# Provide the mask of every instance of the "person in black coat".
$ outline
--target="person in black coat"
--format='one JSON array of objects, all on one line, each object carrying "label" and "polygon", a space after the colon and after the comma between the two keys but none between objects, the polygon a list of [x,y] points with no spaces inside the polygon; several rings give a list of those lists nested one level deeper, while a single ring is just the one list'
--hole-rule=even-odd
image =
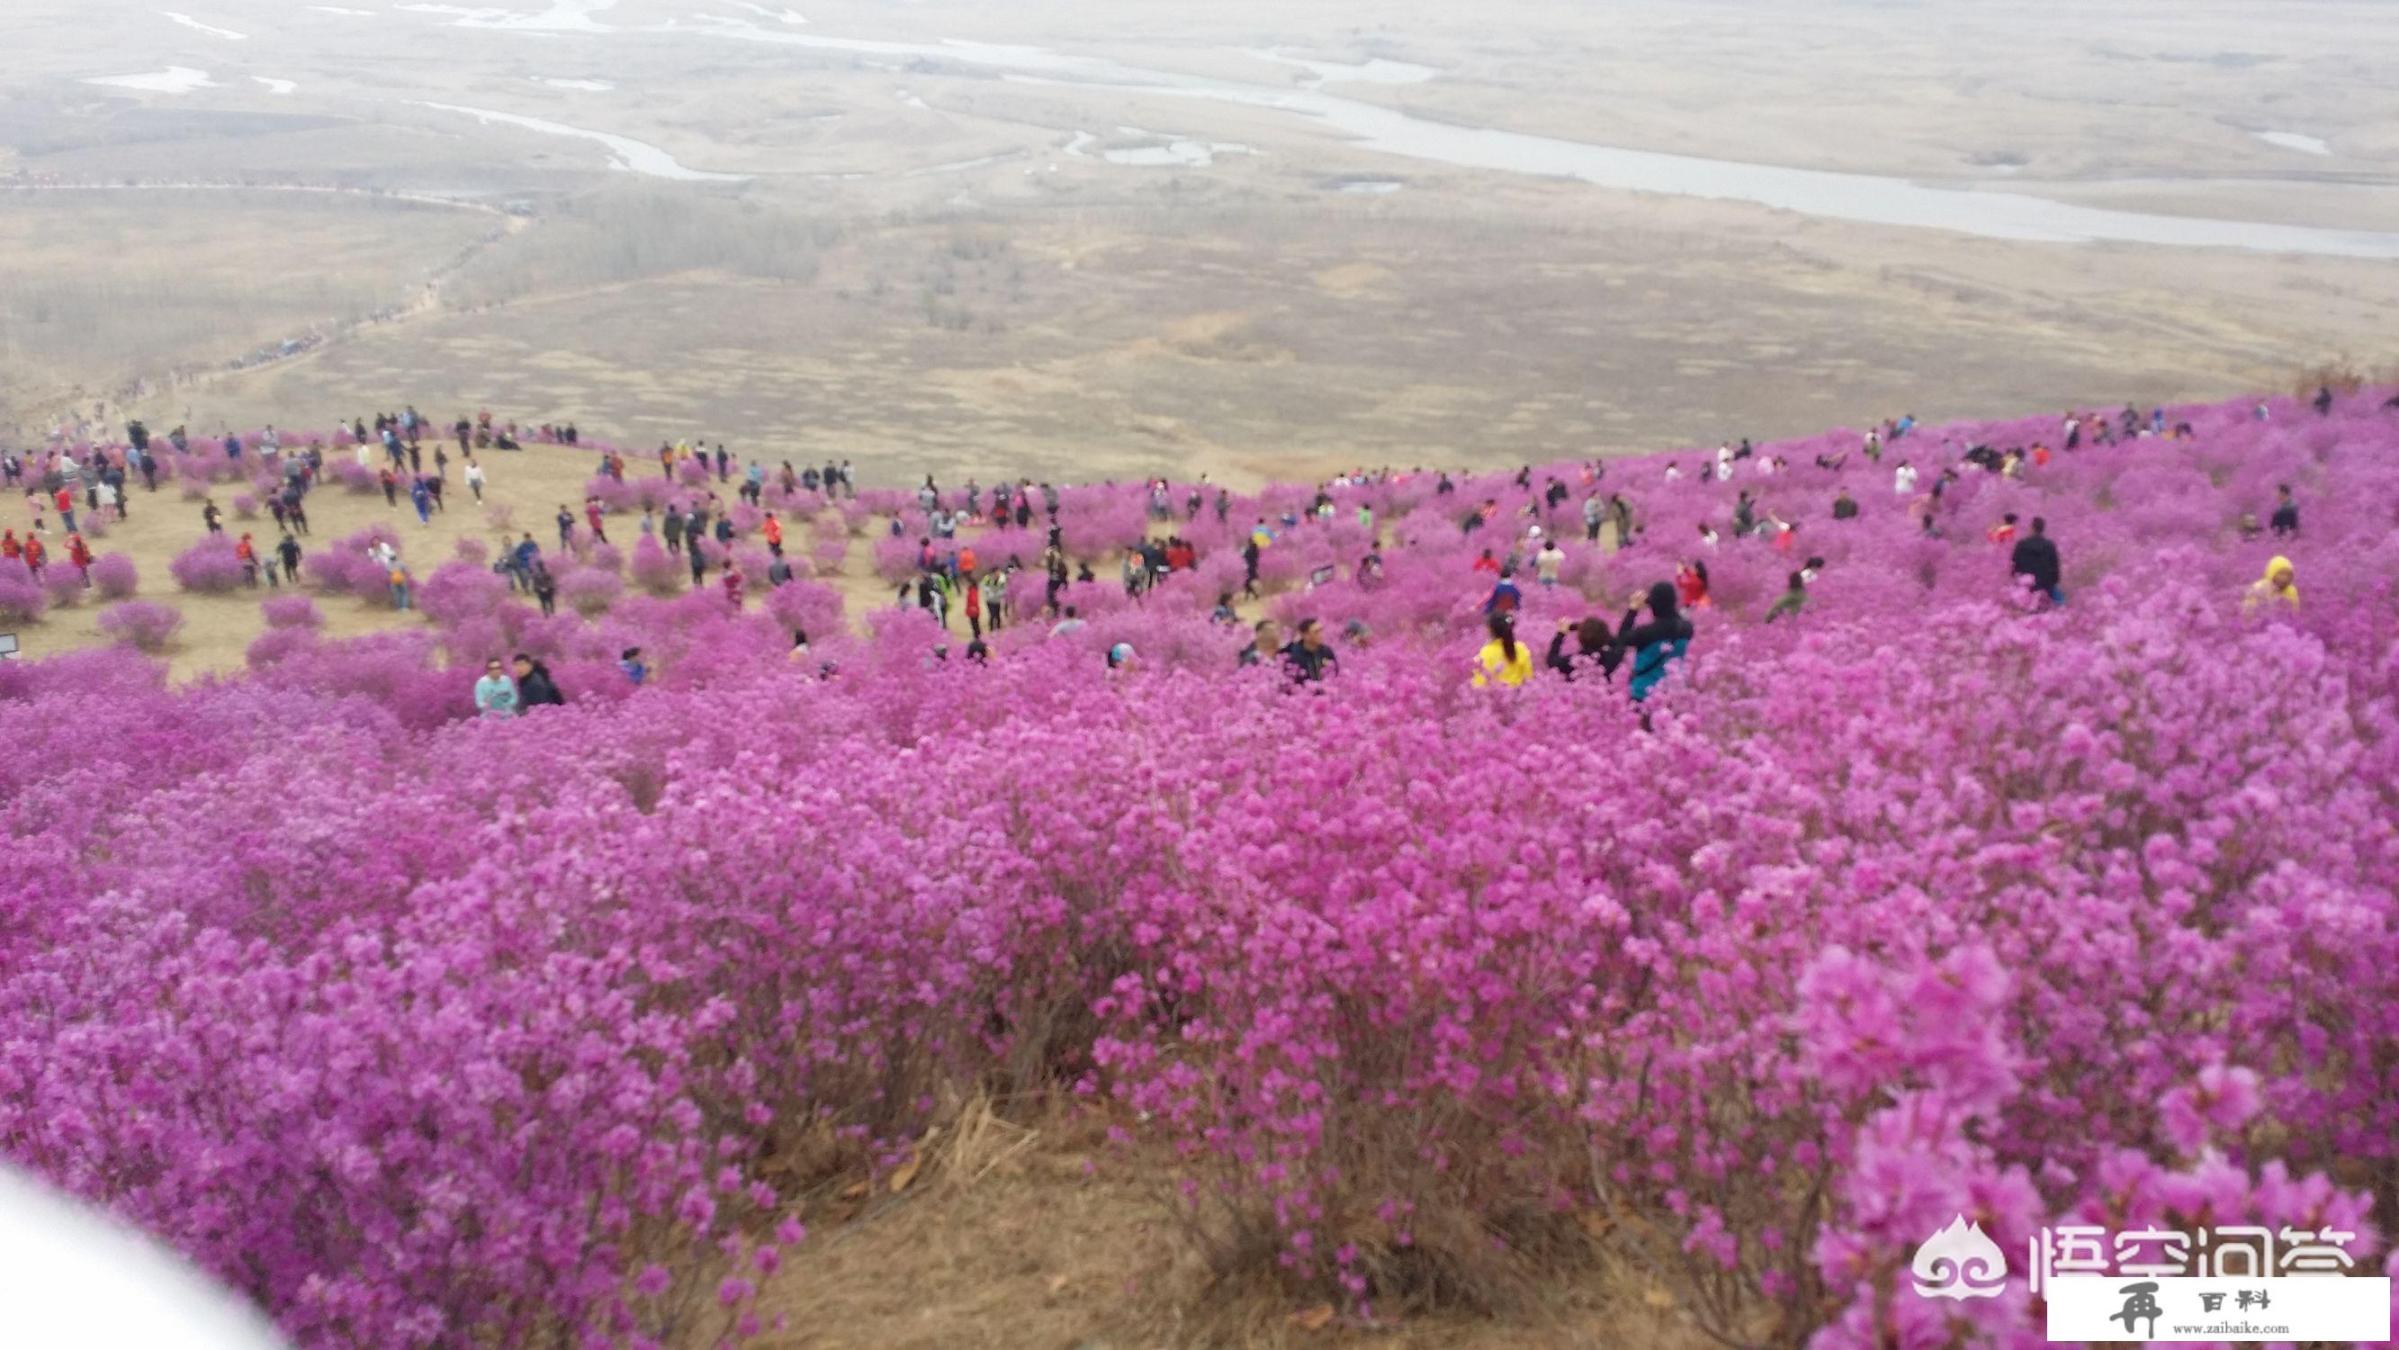
[{"label": "person in black coat", "polygon": [[2060,586],[2062,566],[2058,548],[2046,535],[2045,520],[2036,516],[2030,523],[2031,534],[2014,544],[2011,556],[2011,573],[2024,579],[2054,605],[2061,605],[2066,601]]},{"label": "person in black coat", "polygon": [[542,706],[565,706],[566,700],[545,665],[522,652],[514,657],[514,670],[518,688],[520,713]]},{"label": "person in black coat", "polygon": [[[1615,645],[1613,633],[1604,619],[1590,616],[1577,624],[1568,620],[1561,620],[1549,646],[1545,664],[1568,680],[1573,680],[1583,673],[1597,671],[1603,679],[1611,679],[1621,656]],[[1570,654],[1565,650],[1569,633],[1574,634],[1577,650]]]},{"label": "person in black coat", "polygon": [[2270,517],[2269,527],[2278,538],[2294,536],[2299,532],[2299,513],[2289,484],[2278,485],[2277,503]]}]

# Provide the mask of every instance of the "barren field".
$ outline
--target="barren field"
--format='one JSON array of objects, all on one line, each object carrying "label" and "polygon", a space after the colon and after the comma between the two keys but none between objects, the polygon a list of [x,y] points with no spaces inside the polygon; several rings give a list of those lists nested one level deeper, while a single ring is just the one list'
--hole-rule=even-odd
[{"label": "barren field", "polygon": [[[1327,9],[1304,22],[1275,6],[272,6],[235,0],[181,22],[154,11],[31,3],[0,21],[31,58],[0,79],[0,330],[15,358],[4,397],[20,435],[36,438],[63,413],[195,427],[320,420],[402,401],[563,418],[638,443],[659,436],[720,437],[774,454],[850,453],[875,472],[1101,477],[1200,467],[1241,482],[1360,462],[1496,462],[2088,400],[2195,398],[2279,380],[2315,360],[2389,359],[2399,272],[2384,256],[1976,237],[2028,201],[2119,213],[2096,227],[2136,236],[2179,220],[2369,233],[2399,218],[2399,120],[2388,83],[2372,77],[2399,55],[2369,5],[2285,6],[2270,27],[2236,4],[2183,7],[2171,18],[1965,1],[1896,12],[1878,4]],[[1904,181],[1856,177],[1778,186],[1783,170],[1905,175],[1943,229],[1826,216]],[[1593,146],[1692,158],[1628,168],[1676,187],[1624,192]],[[352,195],[169,191],[164,184],[343,187]],[[302,351],[236,371],[231,360],[305,338]]]},{"label": "barren field", "polygon": [[[1228,202],[1142,222],[1124,212],[1021,210],[968,220],[841,230],[785,278],[708,266],[545,289],[478,310],[431,309],[369,328],[318,352],[137,403],[156,425],[238,426],[420,404],[488,408],[532,422],[567,419],[635,445],[698,435],[792,458],[854,455],[879,482],[935,474],[1099,479],[1201,468],[1236,482],[1317,475],[1354,464],[1486,464],[1790,433],[1895,414],[1975,415],[2049,403],[2178,399],[2277,382],[2305,360],[2370,350],[2399,293],[2387,265],[2336,259],[2212,258],[2206,286],[2191,285],[2191,259],[2132,249],[2063,250],[1994,241],[1926,241],[1910,233],[1740,221],[1734,208],[1686,202],[1608,208],[1555,200],[1565,189],[1520,188],[1505,206],[1428,216],[1350,201],[1331,206]],[[500,245],[490,263],[543,247],[544,224]]]}]

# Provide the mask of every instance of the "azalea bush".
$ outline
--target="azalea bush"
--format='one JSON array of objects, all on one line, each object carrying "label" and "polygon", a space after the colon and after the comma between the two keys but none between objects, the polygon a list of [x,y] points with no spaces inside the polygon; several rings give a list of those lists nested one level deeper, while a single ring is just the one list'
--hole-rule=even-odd
[{"label": "azalea bush", "polygon": [[130,600],[112,605],[100,614],[97,625],[103,635],[128,644],[144,652],[155,653],[165,649],[182,627],[184,620],[180,611],[173,606],[154,601]]},{"label": "azalea bush", "polygon": [[169,571],[181,589],[201,594],[225,594],[240,588],[244,584],[246,568],[236,554],[233,542],[221,535],[209,535],[175,555],[169,562]]},{"label": "azalea bush", "polygon": [[558,584],[560,598],[575,612],[588,618],[607,611],[624,593],[624,583],[614,571],[585,566],[570,571]]},{"label": "azalea bush", "polygon": [[261,608],[266,625],[271,630],[311,630],[321,628],[324,622],[322,615],[312,598],[299,594],[274,596],[262,602]]},{"label": "azalea bush", "polygon": [[687,585],[688,565],[669,551],[652,536],[644,535],[635,540],[630,559],[630,573],[635,586],[653,595],[673,595]]},{"label": "azalea bush", "polygon": [[40,579],[40,584],[51,607],[57,609],[73,607],[84,597],[88,589],[81,572],[70,566],[45,567]]},{"label": "azalea bush", "polygon": [[[811,1255],[797,1217],[825,1195],[888,1172],[969,1097],[1088,1112],[1126,1147],[1098,1164],[1167,1169],[1174,1216],[1224,1277],[1373,1320],[1441,1306],[1497,1312],[1609,1259],[1643,1270],[1701,1330],[1734,1344],[2032,1344],[2043,1310],[2023,1287],[1965,1306],[1912,1293],[1915,1246],[1962,1214],[2014,1253],[2043,1225],[2339,1227],[2373,1268],[2399,1187],[2399,537],[2399,417],[2373,411],[2383,392],[2318,419],[2258,422],[2242,407],[2173,409],[2194,435],[2086,445],[2009,480],[1969,467],[1933,501],[1892,490],[1902,454],[1935,476],[1938,443],[2059,444],[2051,418],[1918,432],[1872,463],[1847,432],[1762,449],[1790,467],[1703,478],[1700,452],[1502,473],[1326,484],[1333,524],[1311,522],[1312,484],[1168,524],[1202,549],[1199,566],[1134,599],[1112,576],[1067,588],[1083,628],[1011,623],[969,662],[960,602],[948,628],[891,593],[856,616],[822,582],[792,582],[737,613],[714,585],[543,618],[455,562],[421,588],[438,626],[339,643],[281,624],[251,646],[247,674],[178,688],[130,650],[0,667],[0,812],[11,832],[0,906],[0,1151],[175,1243],[309,1344],[703,1343],[756,1330],[761,1282]],[[1712,579],[1691,652],[1643,705],[1597,671],[1477,688],[1489,549],[1523,566],[1517,633],[1532,647],[1701,561]],[[1258,515],[1276,532],[1262,612],[1323,622],[1340,665],[1320,686],[1235,662],[1248,628],[1207,618]],[[470,691],[485,656],[523,649],[550,664],[571,703],[508,722],[476,719]],[[2008,512],[2044,518],[2066,561],[2066,607],[2037,604],[1987,533]],[[1119,539],[1147,490],[1069,488],[1066,515]],[[1621,491],[1639,516],[1620,551],[1582,540],[1580,499]],[[2302,503],[2296,536],[2244,537],[2285,481]],[[2277,554],[2297,567],[2298,603],[2249,591]],[[1797,535],[1736,535],[1740,489]],[[1817,557],[1805,608],[1768,626],[1764,610]],[[1560,586],[1533,580],[1534,550],[1565,530]],[[638,644],[653,674],[636,698],[613,660]],[[1037,571],[1012,586],[1018,616],[1040,606]]]},{"label": "azalea bush", "polygon": [[113,600],[131,598],[138,589],[138,570],[132,559],[123,553],[102,554],[95,559],[91,569],[91,575],[94,587],[103,598]]},{"label": "azalea bush", "polygon": [[385,601],[389,594],[389,571],[370,551],[385,546],[398,547],[400,537],[388,526],[377,525],[344,537],[305,556],[302,563],[303,576],[328,593],[346,594],[370,601]]},{"label": "azalea bush", "polygon": [[0,559],[0,623],[30,623],[38,621],[49,608],[50,600],[47,591],[21,560]]}]

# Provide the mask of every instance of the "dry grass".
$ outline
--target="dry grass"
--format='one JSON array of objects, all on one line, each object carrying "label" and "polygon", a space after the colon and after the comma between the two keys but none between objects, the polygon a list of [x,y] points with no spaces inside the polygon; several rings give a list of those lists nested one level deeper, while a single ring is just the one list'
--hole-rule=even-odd
[{"label": "dry grass", "polygon": [[2381,353],[2399,282],[2388,270],[2343,261],[2208,256],[2203,286],[2171,251],[2083,251],[1818,226],[1762,228],[1753,215],[1700,202],[1602,206],[1564,187],[1511,185],[1480,209],[1422,200],[1418,214],[1258,205],[1182,214],[1173,224],[1008,214],[987,225],[983,252],[960,258],[951,225],[861,227],[824,250],[814,280],[773,281],[721,271],[687,271],[380,326],[320,356],[222,380],[186,400],[203,422],[295,421],[369,397],[447,397],[533,420],[567,418],[638,445],[689,434],[795,458],[855,457],[871,482],[1018,476],[1083,481],[1201,470],[1238,485],[1314,477],[1359,463],[1488,465],[1810,432],[1912,410],[1924,417],[2018,414],[2027,408],[2225,396],[2270,382],[2329,348]]},{"label": "dry grass", "polygon": [[[494,228],[488,215],[361,198],[276,192],[0,191],[0,351],[13,369],[0,390],[0,418],[36,430],[45,415],[81,403],[133,375],[231,361],[263,345],[352,319],[409,298],[411,287]],[[292,257],[310,260],[304,269],[287,265]]]},{"label": "dry grass", "polygon": [[1369,1325],[1339,1316],[1329,1305],[1295,1305],[1212,1270],[1169,1207],[1173,1188],[1165,1159],[1107,1147],[1102,1121],[1052,1112],[1015,1120],[979,1097],[925,1143],[914,1163],[867,1186],[853,1185],[803,1212],[812,1234],[761,1295],[761,1312],[787,1321],[765,1344],[780,1347],[940,1350],[961,1346],[1035,1348],[1186,1346],[1291,1347],[1373,1345],[1408,1350],[1489,1350],[1635,1344],[1673,1350],[1707,1344],[1664,1289],[1602,1259],[1584,1276],[1543,1285],[1533,1303],[1504,1319],[1445,1316]]}]

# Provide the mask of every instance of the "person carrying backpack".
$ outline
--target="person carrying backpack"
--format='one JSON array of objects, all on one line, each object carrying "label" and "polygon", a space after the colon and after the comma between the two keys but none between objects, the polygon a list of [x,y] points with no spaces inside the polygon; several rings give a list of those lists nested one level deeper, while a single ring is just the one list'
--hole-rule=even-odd
[{"label": "person carrying backpack", "polygon": [[1616,641],[1618,659],[1632,658],[1628,687],[1634,702],[1644,702],[1686,652],[1696,632],[1690,620],[1682,614],[1674,585],[1663,581],[1652,584],[1645,597],[1651,618],[1642,623],[1638,604],[1628,608],[1621,622]]}]

